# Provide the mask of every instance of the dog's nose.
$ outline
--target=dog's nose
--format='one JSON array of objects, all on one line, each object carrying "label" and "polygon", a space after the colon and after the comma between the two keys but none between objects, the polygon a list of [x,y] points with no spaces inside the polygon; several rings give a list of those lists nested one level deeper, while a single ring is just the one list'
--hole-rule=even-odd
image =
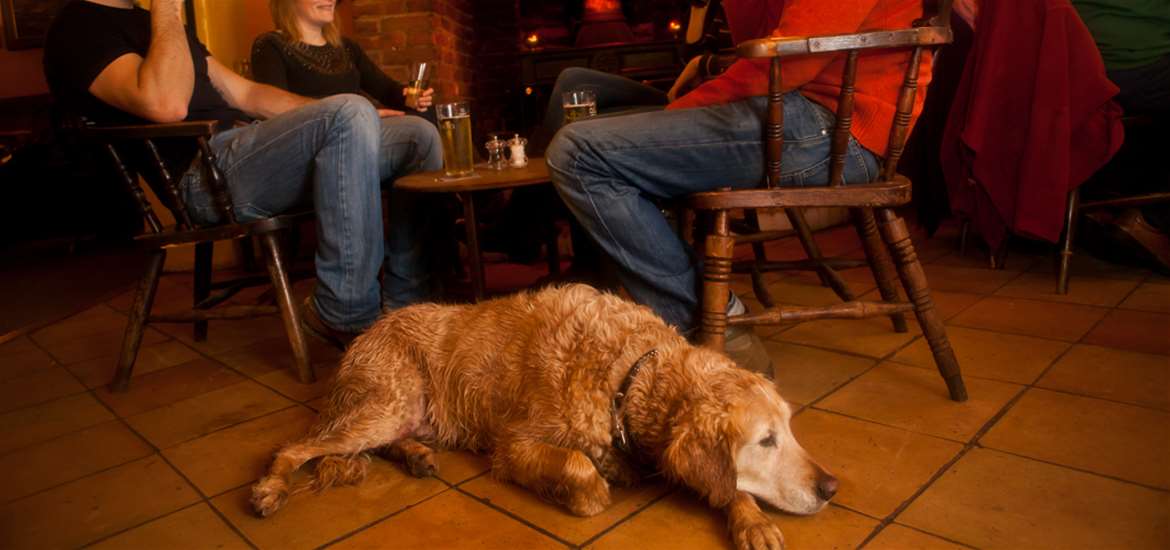
[{"label": "dog's nose", "polygon": [[816,490],[819,497],[826,501],[831,500],[837,492],[838,488],[838,479],[830,475],[826,474],[818,478],[816,485]]}]

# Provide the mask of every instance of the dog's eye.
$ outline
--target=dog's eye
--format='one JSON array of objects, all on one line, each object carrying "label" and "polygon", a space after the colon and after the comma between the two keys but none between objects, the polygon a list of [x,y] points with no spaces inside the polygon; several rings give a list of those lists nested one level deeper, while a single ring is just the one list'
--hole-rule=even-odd
[{"label": "dog's eye", "polygon": [[764,447],[776,447],[776,439],[774,433],[769,433],[769,435],[760,441],[759,444]]}]

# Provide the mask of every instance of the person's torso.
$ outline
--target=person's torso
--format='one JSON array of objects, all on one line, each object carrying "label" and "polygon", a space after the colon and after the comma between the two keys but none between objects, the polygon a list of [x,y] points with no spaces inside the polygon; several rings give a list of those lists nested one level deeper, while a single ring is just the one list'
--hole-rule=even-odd
[{"label": "person's torso", "polygon": [[338,46],[328,45],[316,46],[297,41],[288,40],[275,31],[260,38],[268,42],[278,51],[283,62],[289,91],[301,95],[314,98],[320,98],[343,93],[362,93],[361,77],[348,44]]},{"label": "person's torso", "polygon": [[1093,36],[1108,69],[1125,69],[1147,65],[1170,53],[1170,0],[1072,0],[1073,5]]}]

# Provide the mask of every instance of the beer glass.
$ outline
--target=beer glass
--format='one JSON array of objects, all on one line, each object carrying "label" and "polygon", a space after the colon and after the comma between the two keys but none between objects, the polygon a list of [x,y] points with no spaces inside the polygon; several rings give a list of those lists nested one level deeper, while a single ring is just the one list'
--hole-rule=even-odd
[{"label": "beer glass", "polygon": [[445,175],[449,177],[461,177],[471,175],[473,171],[473,159],[474,153],[471,129],[471,120],[469,104],[465,101],[457,101],[436,105],[436,111],[444,157],[443,162]]},{"label": "beer glass", "polygon": [[427,62],[415,62],[411,64],[411,71],[409,77],[409,82],[405,89],[406,93],[405,98],[405,103],[407,107],[418,110],[418,99],[421,93],[428,88],[429,81],[432,65]]},{"label": "beer glass", "polygon": [[564,115],[564,124],[569,124],[573,122],[597,115],[596,97],[593,91],[585,90],[578,90],[562,93],[562,103]]}]

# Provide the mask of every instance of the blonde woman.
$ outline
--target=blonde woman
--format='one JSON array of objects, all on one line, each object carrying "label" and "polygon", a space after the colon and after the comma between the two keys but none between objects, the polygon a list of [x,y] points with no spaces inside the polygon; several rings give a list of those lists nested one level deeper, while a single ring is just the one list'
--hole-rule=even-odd
[{"label": "blonde woman", "polygon": [[335,22],[336,0],[270,0],[269,5],[277,30],[262,35],[255,40],[252,52],[253,79],[308,97],[321,98],[338,94],[362,94],[372,101],[381,116],[379,172],[384,188],[390,186],[387,217],[391,226],[385,241],[387,260],[383,267],[382,308],[388,310],[431,298],[432,277],[428,269],[434,241],[434,207],[424,198],[390,187],[395,179],[414,172],[442,169],[442,150],[438,133],[432,121],[425,120],[433,100],[433,90],[427,89],[419,95],[417,108],[407,109],[404,99],[404,86],[385,75],[353,41],[341,37]]},{"label": "blonde woman", "polygon": [[376,66],[354,41],[341,36],[335,21],[337,0],[268,0],[276,30],[260,35],[254,42],[252,52],[252,69],[255,80],[303,95],[317,98],[344,93],[358,93],[369,97],[382,107],[392,110],[426,112],[433,103],[433,88],[422,91],[414,108],[409,110],[405,102],[405,86],[390,78]]}]

